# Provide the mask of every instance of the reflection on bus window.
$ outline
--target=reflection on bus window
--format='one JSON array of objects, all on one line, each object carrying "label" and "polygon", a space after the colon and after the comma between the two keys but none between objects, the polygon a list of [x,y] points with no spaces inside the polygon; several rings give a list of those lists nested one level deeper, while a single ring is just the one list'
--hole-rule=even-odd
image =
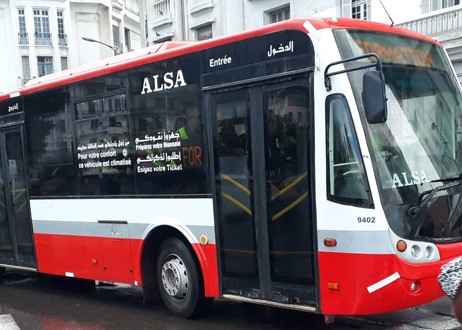
[{"label": "reflection on bus window", "polygon": [[27,145],[31,193],[32,196],[56,196],[71,195],[75,193],[74,188],[74,180],[75,176],[72,155],[72,135],[69,131],[69,117],[66,113],[66,106],[69,102],[68,97],[68,91],[61,89],[42,94],[33,95],[25,97],[27,140]]},{"label": "reflection on bus window", "polygon": [[338,95],[334,95],[327,100],[326,108],[328,113],[328,172],[329,176],[328,191],[328,198],[334,201],[366,207],[371,206],[371,200],[370,193],[368,189],[366,176],[357,138],[346,101],[343,96]]},{"label": "reflection on bus window", "polygon": [[422,184],[442,178],[458,176],[461,172],[459,167],[462,159],[461,143],[462,139],[461,117],[454,118],[454,112],[460,104],[460,100],[454,98],[445,78],[439,73],[426,74],[417,69],[398,71],[392,68],[385,69],[388,84],[386,88],[389,112],[387,122],[380,125],[371,125],[370,129],[380,177],[382,189],[389,189]]},{"label": "reflection on bus window", "polygon": [[129,134],[128,117],[125,105],[125,93],[108,97],[77,103],[75,107],[76,119],[74,126],[76,134],[79,193],[83,195],[116,195],[133,193],[133,168],[131,159],[132,147],[129,142]]},{"label": "reflection on bus window", "polygon": [[[136,193],[141,194],[201,194],[207,191],[204,139],[200,102],[200,92],[197,84],[191,84],[160,93],[154,93],[140,94],[136,92],[131,94],[131,116],[133,124],[134,154],[134,165],[136,180]],[[140,69],[129,76],[130,82],[135,85],[146,76],[146,72]]]},{"label": "reflection on bus window", "polygon": [[308,178],[312,175],[309,162],[310,146],[309,135],[311,112],[308,87],[301,85],[296,85],[274,89],[268,85],[269,90],[263,93],[263,102],[265,129],[265,161],[266,169],[265,173],[267,214],[271,270],[271,279],[276,282],[304,284],[313,285],[313,277],[310,269],[312,262],[312,241],[306,238],[311,236],[312,231],[310,193]]},{"label": "reflection on bus window", "polygon": [[242,155],[246,154],[245,146],[246,140],[244,132],[237,133],[237,126],[242,131],[243,131],[243,128],[240,128],[241,125],[238,120],[229,118],[220,121],[218,125],[218,144],[220,155]]}]

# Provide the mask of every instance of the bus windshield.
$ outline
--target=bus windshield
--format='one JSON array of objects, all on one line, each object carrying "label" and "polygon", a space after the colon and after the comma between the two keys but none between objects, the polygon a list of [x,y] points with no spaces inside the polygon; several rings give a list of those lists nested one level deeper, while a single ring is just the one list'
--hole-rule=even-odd
[{"label": "bus windshield", "polygon": [[[425,216],[417,220],[408,214],[409,208],[421,201],[426,193],[450,180],[459,180],[462,173],[462,104],[459,86],[443,51],[438,45],[420,40],[401,36],[374,32],[339,30],[335,34],[343,59],[372,52],[378,54],[383,62],[383,72],[385,77],[388,112],[387,122],[380,124],[367,124],[366,133],[373,150],[373,159],[375,159],[378,182],[383,204],[390,224],[396,233],[408,238],[425,237],[432,239],[461,237],[462,213],[462,199],[461,188],[442,189],[432,196],[434,200],[429,206]],[[364,70],[348,73],[360,112],[363,112],[361,93]],[[434,212],[438,215],[438,221],[431,219]]]}]

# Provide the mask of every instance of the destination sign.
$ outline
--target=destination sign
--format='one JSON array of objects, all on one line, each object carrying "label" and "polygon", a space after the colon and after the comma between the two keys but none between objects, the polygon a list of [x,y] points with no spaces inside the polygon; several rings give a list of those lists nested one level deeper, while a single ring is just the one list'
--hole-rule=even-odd
[{"label": "destination sign", "polygon": [[7,100],[6,100],[0,103],[0,116],[2,116],[16,113],[24,111],[23,110],[23,108],[22,97],[18,97]]},{"label": "destination sign", "polygon": [[282,31],[232,43],[206,50],[202,57],[202,66],[204,70],[203,86],[210,86],[266,76],[306,68],[314,67],[314,52],[312,43],[308,35],[300,31],[292,30],[287,31]]}]

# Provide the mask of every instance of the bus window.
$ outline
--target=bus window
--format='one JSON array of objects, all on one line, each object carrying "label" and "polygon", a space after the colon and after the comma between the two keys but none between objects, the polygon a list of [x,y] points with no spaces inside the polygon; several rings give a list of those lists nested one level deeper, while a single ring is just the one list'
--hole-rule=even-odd
[{"label": "bus window", "polygon": [[74,98],[80,98],[87,97],[95,95],[99,95],[113,91],[118,90],[124,90],[127,86],[127,77],[126,73],[122,72],[118,72],[112,74],[108,76],[100,77],[96,77],[92,79],[83,81],[78,83],[74,85],[75,87],[73,91],[74,95],[73,94]]},{"label": "bus window", "polygon": [[[138,194],[201,194],[207,192],[206,169],[206,152],[204,145],[202,118],[200,108],[200,92],[197,83],[168,90],[142,94],[138,92],[131,95],[131,113],[135,154],[134,156],[136,181],[136,190]],[[135,85],[139,77],[136,73],[130,78],[130,82]],[[146,74],[141,70],[142,75]]]},{"label": "bus window", "polygon": [[121,94],[103,98],[77,103],[75,108],[77,120],[74,125],[76,134],[77,160],[79,183],[79,193],[83,195],[111,195],[128,194],[133,193],[131,147],[129,142],[128,117],[125,113],[125,95]]},{"label": "bus window", "polygon": [[[263,95],[263,101],[265,128],[265,171],[268,232],[269,239],[271,278],[275,283],[294,283],[302,285],[312,285],[314,280],[312,271],[313,259],[312,222],[310,181],[314,172],[310,168],[310,158],[312,154],[309,149],[310,124],[311,112],[309,87],[297,84],[292,86],[276,87],[268,86]],[[280,293],[302,297],[301,293],[290,293],[279,287]]]},{"label": "bus window", "polygon": [[327,99],[326,106],[328,124],[327,128],[328,148],[328,199],[337,202],[366,207],[372,207],[372,201],[367,183],[367,179],[364,166],[359,148],[356,134],[354,130],[347,103],[344,97],[340,95],[332,95]]},{"label": "bus window", "polygon": [[67,98],[68,93],[64,90],[55,90],[44,94],[25,97],[26,121],[27,140],[29,169],[31,192],[31,196],[54,196],[71,195],[75,193],[74,188],[74,166],[72,160],[71,135],[68,129],[68,118],[65,104],[69,102]]}]

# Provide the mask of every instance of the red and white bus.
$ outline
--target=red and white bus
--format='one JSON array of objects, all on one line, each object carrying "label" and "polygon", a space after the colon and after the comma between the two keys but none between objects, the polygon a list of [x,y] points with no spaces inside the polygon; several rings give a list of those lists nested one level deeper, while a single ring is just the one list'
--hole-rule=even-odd
[{"label": "red and white bus", "polygon": [[125,283],[142,287],[147,301],[159,296],[170,311],[185,317],[198,316],[217,297],[333,315],[381,313],[424,304],[443,296],[436,279],[441,265],[462,254],[462,101],[460,87],[444,49],[435,40],[400,28],[355,19],[294,19],[225,37],[199,42],[169,42],[36,79],[20,89],[0,96],[0,269],[14,268],[77,278]]}]

